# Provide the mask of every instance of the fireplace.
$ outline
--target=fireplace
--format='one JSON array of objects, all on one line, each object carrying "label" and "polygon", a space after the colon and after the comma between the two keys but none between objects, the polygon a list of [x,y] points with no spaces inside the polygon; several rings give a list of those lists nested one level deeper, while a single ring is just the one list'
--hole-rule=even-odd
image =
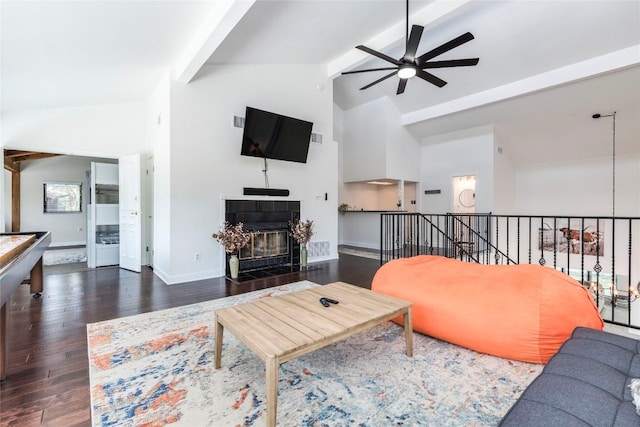
[{"label": "fireplace", "polygon": [[245,248],[242,248],[239,255],[240,260],[256,259],[272,257],[286,256],[289,252],[289,234],[287,230],[279,230],[275,231],[260,231],[254,232],[253,236]]},{"label": "fireplace", "polygon": [[[243,223],[244,230],[253,232],[254,236],[247,246],[240,251],[239,258],[239,281],[282,274],[294,271],[299,268],[299,245],[289,236],[289,223],[300,219],[300,201],[264,200],[225,200],[225,220],[232,224]],[[229,266],[226,262],[226,276],[230,277]]]}]

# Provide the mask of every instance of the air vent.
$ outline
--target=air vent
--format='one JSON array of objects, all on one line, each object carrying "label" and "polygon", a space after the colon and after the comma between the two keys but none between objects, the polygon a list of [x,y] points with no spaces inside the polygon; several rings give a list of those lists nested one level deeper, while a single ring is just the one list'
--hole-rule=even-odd
[{"label": "air vent", "polygon": [[326,241],[321,241],[319,242],[309,242],[307,245],[309,257],[330,256],[330,242]]},{"label": "air vent", "polygon": [[244,128],[245,122],[245,117],[235,116],[234,115],[233,122],[234,127],[239,128]]},{"label": "air vent", "polygon": [[322,140],[322,135],[320,134],[312,133],[311,136],[311,142],[318,143],[322,144],[320,143],[324,142]]}]

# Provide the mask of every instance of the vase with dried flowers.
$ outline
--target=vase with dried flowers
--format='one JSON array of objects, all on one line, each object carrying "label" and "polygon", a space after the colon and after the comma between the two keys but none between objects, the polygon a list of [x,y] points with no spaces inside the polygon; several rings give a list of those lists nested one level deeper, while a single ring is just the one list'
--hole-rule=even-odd
[{"label": "vase with dried flowers", "polygon": [[239,261],[238,257],[240,249],[246,246],[252,237],[253,233],[244,231],[242,222],[233,225],[226,220],[223,227],[219,232],[213,234],[212,237],[219,241],[219,243],[223,245],[226,253],[230,254],[229,263],[230,271],[232,279],[237,279],[239,272]]},{"label": "vase with dried flowers", "polygon": [[306,245],[314,234],[313,229],[313,221],[308,219],[304,221],[300,220],[296,222],[290,222],[290,226],[291,234],[300,246],[300,265],[303,269],[307,267],[307,259],[308,255]]}]

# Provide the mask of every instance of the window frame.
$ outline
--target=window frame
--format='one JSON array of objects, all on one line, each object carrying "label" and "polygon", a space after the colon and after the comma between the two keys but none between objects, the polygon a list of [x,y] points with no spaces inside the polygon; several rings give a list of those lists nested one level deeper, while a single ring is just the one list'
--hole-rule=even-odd
[{"label": "window frame", "polygon": [[[82,213],[82,204],[83,200],[82,195],[82,182],[46,181],[45,181],[43,184],[43,214],[75,214]],[[57,186],[58,188],[63,186],[73,186],[77,187],[78,199],[69,209],[61,209],[57,205],[55,209],[50,203],[46,202],[53,197],[48,198],[49,192],[55,190]]]}]

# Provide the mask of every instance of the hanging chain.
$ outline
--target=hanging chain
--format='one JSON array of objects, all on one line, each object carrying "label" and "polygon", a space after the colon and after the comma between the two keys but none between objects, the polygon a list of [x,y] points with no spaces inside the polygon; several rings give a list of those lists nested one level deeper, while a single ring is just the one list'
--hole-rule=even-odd
[{"label": "hanging chain", "polygon": [[408,51],[409,35],[409,0],[406,0],[406,30],[405,49],[405,53],[407,49]]}]

